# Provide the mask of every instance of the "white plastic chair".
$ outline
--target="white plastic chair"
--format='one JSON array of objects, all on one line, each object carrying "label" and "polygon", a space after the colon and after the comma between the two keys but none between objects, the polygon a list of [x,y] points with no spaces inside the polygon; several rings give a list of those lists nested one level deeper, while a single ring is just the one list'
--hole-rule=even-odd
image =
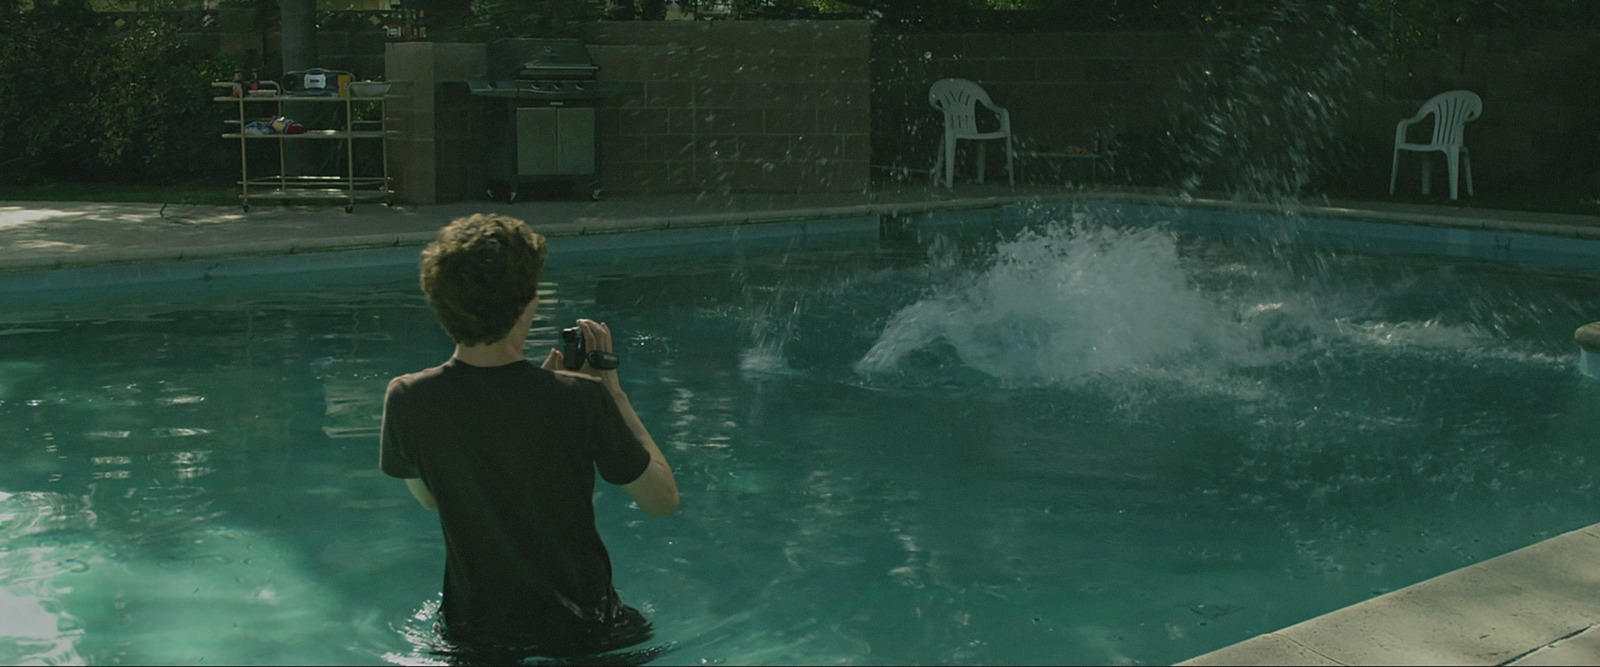
[{"label": "white plastic chair", "polygon": [[[962,79],[944,79],[932,84],[929,94],[930,105],[944,113],[944,133],[932,173],[936,182],[942,173],[945,187],[952,187],[957,139],[979,140],[977,182],[983,183],[985,170],[985,141],[1005,139],[1007,170],[1010,183],[1014,186],[1013,153],[1009,113],[1007,109],[995,105],[984,90],[976,83]],[[999,130],[991,132],[978,132],[975,107],[980,103],[999,117]]]},{"label": "white plastic chair", "polygon": [[[1445,155],[1448,167],[1451,200],[1458,200],[1458,161],[1465,179],[1467,193],[1472,196],[1473,188],[1468,150],[1463,144],[1464,124],[1481,116],[1482,102],[1478,94],[1465,90],[1456,90],[1439,94],[1426,102],[1414,117],[1399,122],[1396,129],[1394,154],[1392,166],[1390,195],[1394,195],[1401,150],[1420,152],[1440,151]],[[1421,121],[1429,115],[1435,116],[1431,142],[1424,144],[1406,142],[1406,131],[1409,126]],[[1421,189],[1423,195],[1430,195],[1431,162],[1423,155]]]}]

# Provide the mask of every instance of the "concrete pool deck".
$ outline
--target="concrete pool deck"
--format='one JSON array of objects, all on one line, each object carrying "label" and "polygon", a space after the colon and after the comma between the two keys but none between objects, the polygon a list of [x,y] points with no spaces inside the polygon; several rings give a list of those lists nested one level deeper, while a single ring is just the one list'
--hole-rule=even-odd
[{"label": "concrete pool deck", "polygon": [[1501,230],[1561,237],[1600,239],[1600,217],[1499,211],[1466,207],[1335,201],[1293,206],[1242,203],[1216,199],[1181,198],[1154,191],[1063,191],[1059,188],[1023,188],[968,186],[951,191],[912,187],[856,194],[808,195],[657,196],[595,201],[464,202],[424,206],[365,204],[346,215],[338,205],[277,207],[259,206],[246,215],[239,207],[129,203],[0,201],[0,272],[35,271],[116,263],[166,261],[245,255],[298,253],[368,247],[424,244],[451,219],[478,212],[502,213],[522,218],[548,236],[653,230],[928,211],[988,208],[1017,203],[1111,202],[1239,209],[1257,212],[1294,212],[1332,218],[1374,218],[1414,225]]},{"label": "concrete pool deck", "polygon": [[[4,296],[4,274],[32,274],[70,268],[253,255],[270,255],[426,244],[450,220],[477,212],[503,213],[527,220],[539,231],[552,237],[948,210],[970,210],[1031,203],[1105,202],[1238,209],[1254,212],[1298,212],[1309,216],[1390,221],[1411,225],[1507,231],[1567,238],[1600,239],[1600,217],[1499,211],[1459,206],[1332,201],[1286,206],[1176,197],[1158,191],[1063,191],[1059,188],[964,187],[953,192],[916,187],[846,195],[769,195],[637,197],[593,202],[572,201],[468,202],[423,206],[359,205],[348,215],[338,205],[281,207],[258,206],[247,215],[236,206],[197,206],[121,203],[0,202],[0,297]],[[1418,664],[1523,665],[1600,664],[1600,523],[1197,657],[1183,664],[1206,665],[1235,664]]]}]

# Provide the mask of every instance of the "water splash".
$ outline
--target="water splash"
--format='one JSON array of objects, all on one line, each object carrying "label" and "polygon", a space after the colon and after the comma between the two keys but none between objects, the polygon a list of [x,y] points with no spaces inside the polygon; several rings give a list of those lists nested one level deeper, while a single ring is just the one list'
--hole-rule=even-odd
[{"label": "water splash", "polygon": [[855,366],[856,372],[870,376],[900,371],[912,354],[943,344],[965,366],[1014,385],[1062,384],[1091,375],[1115,373],[1179,358],[1234,356],[1250,349],[1247,332],[1192,286],[1180,261],[1175,235],[1155,228],[1127,229],[1092,226],[1081,221],[1021,232],[1015,239],[998,244],[990,267],[964,276],[893,315],[874,345]]},{"label": "water splash", "polygon": [[788,341],[794,336],[795,322],[802,307],[797,300],[786,313],[779,314],[783,295],[781,289],[750,321],[751,336],[755,344],[740,354],[740,368],[743,375],[751,379],[767,376],[780,376],[795,375],[796,371],[790,367],[784,349]]},{"label": "water splash", "polygon": [[[968,249],[940,238],[929,246],[924,273],[934,285],[923,297],[891,314],[853,370],[867,382],[968,387],[991,385],[1018,387],[1072,384],[1095,378],[1182,386],[1201,392],[1254,397],[1263,378],[1292,379],[1308,364],[1344,364],[1372,358],[1403,359],[1424,363],[1469,361],[1545,366],[1569,361],[1539,342],[1515,343],[1506,329],[1535,329],[1545,314],[1531,311],[1513,319],[1502,316],[1521,299],[1514,293],[1486,294],[1450,287],[1459,282],[1450,266],[1414,266],[1401,271],[1379,271],[1367,260],[1318,254],[1289,254],[1275,242],[1264,247],[1182,243],[1179,236],[1160,227],[1125,228],[1081,213],[1070,222],[1046,222],[996,246],[975,262]],[[1443,308],[1463,302],[1474,315],[1442,317]]]},{"label": "water splash", "polygon": [[1170,148],[1182,163],[1175,181],[1187,193],[1202,190],[1221,191],[1236,199],[1290,203],[1337,172],[1332,168],[1358,149],[1346,134],[1347,120],[1363,100],[1362,76],[1377,59],[1377,49],[1359,28],[1361,13],[1308,0],[1285,0],[1250,23],[1218,31],[1196,71],[1179,81],[1185,98],[1193,101],[1176,107]]}]

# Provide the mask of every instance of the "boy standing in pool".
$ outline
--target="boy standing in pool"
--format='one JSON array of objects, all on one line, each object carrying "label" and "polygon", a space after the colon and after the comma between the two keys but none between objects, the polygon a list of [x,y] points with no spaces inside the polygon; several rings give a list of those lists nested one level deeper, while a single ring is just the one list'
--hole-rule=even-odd
[{"label": "boy standing in pool", "polygon": [[442,365],[392,379],[386,391],[379,458],[383,473],[403,479],[422,506],[439,511],[447,552],[441,616],[444,635],[458,645],[548,655],[578,655],[632,645],[650,637],[649,621],[621,602],[612,584],[611,560],[595,526],[593,499],[595,471],[609,483],[620,485],[651,517],[674,514],[679,497],[672,470],[631,406],[619,383],[610,329],[601,321],[577,320],[589,353],[578,372],[563,371],[563,353],[552,349],[540,367],[525,358],[522,346],[538,308],[537,287],[547,253],[544,238],[513,217],[480,214],[452,221],[422,253],[420,282],[435,316],[457,344],[451,358]]}]

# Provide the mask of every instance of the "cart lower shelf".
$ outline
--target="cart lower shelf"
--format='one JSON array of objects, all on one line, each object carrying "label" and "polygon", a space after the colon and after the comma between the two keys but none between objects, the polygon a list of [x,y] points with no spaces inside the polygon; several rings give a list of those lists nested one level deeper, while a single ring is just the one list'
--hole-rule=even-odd
[{"label": "cart lower shelf", "polygon": [[[356,202],[371,201],[382,201],[387,205],[393,205],[389,200],[393,193],[386,189],[379,190],[339,188],[306,184],[297,184],[281,189],[268,190],[261,192],[250,192],[241,195],[243,211],[248,212],[251,200],[280,201],[300,201],[341,200],[345,202],[345,213],[351,213]],[[272,179],[271,185],[277,185],[277,179]]]}]

